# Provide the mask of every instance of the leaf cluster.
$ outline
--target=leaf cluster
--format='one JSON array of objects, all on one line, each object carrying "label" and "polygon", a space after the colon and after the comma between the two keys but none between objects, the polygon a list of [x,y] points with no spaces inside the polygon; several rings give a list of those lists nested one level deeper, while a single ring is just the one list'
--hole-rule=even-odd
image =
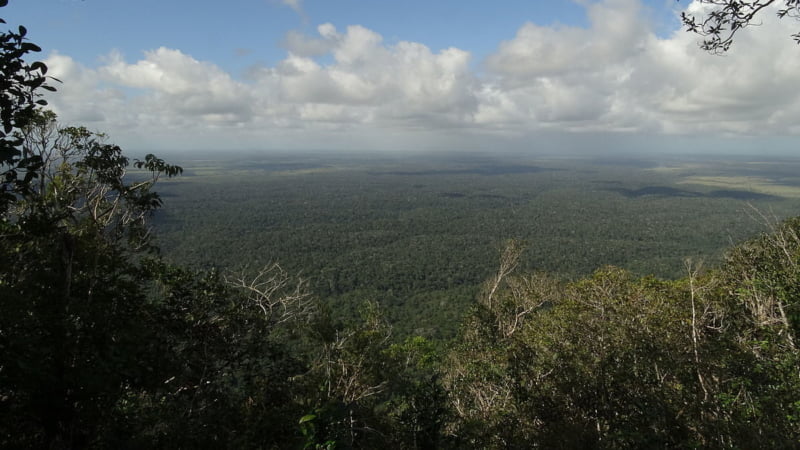
[{"label": "leaf cluster", "polygon": [[[19,194],[24,192],[41,167],[42,162],[36,157],[24,154],[20,147],[22,143],[19,136],[15,136],[13,132],[22,128],[28,124],[36,109],[48,103],[42,97],[41,90],[54,92],[55,88],[47,83],[47,65],[38,61],[27,63],[24,58],[30,53],[41,52],[41,47],[28,41],[26,27],[20,26],[17,31],[7,31],[0,34],[0,212],[5,211],[9,204],[13,203]],[[6,24],[1,18],[0,23]]]}]

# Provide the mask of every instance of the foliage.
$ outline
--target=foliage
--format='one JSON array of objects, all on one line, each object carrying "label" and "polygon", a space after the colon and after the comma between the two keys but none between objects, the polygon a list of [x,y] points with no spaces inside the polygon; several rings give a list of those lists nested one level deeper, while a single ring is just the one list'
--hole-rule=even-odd
[{"label": "foliage", "polygon": [[[520,270],[544,270],[558,277],[579,278],[608,263],[638,274],[674,278],[683,276],[682,259],[689,256],[713,264],[721,262],[724,249],[762,229],[743,212],[747,200],[782,217],[796,212],[798,200],[684,184],[684,174],[773,179],[775,184],[797,183],[798,162],[790,160],[761,160],[759,164],[698,157],[683,173],[678,162],[655,160],[536,160],[537,171],[514,173],[503,166],[503,157],[489,160],[467,155],[450,155],[444,163],[429,157],[395,161],[387,157],[363,163],[361,156],[265,155],[254,156],[225,154],[229,161],[181,161],[188,175],[162,183],[158,189],[171,205],[155,214],[154,229],[164,256],[171,261],[196,267],[234,269],[243,264],[258,266],[278,260],[289,273],[300,273],[308,279],[310,291],[330,305],[334,318],[347,321],[358,317],[357,309],[364,300],[378,301],[397,341],[416,334],[431,339],[450,339],[456,335],[460,321],[493,269],[493,255],[508,237],[524,241],[534,250],[521,254]],[[664,165],[676,170],[657,170]]]},{"label": "foliage", "polygon": [[[779,18],[789,17],[800,20],[800,1],[796,0],[696,0],[698,4],[711,6],[710,10],[701,18],[685,12],[681,15],[682,21],[687,30],[698,34],[704,37],[700,48],[713,53],[720,54],[728,51],[733,43],[734,36],[743,28],[759,24],[756,19],[763,10],[774,4],[781,4],[777,12]],[[791,37],[800,44],[800,32]]]},{"label": "foliage", "polygon": [[18,422],[3,420],[17,429],[3,431],[4,439],[15,436],[12,442],[61,446],[86,446],[126,385],[136,385],[146,378],[149,336],[145,314],[146,299],[142,285],[147,282],[135,256],[150,246],[146,218],[161,202],[150,188],[161,172],[179,171],[171,165],[154,166],[150,178],[128,184],[124,175],[128,162],[118,147],[102,143],[103,137],[82,128],[59,128],[52,113],[35,113],[29,123],[17,133],[24,154],[40,162],[34,181],[17,191],[15,200],[0,218],[0,251],[6,264],[0,276],[0,345],[3,349],[0,376],[6,413],[27,418]]},{"label": "foliage", "polygon": [[321,448],[330,443],[336,443],[337,448],[375,448],[387,444],[411,449],[435,448],[440,438],[440,429],[445,413],[444,393],[438,380],[437,352],[432,343],[421,337],[411,338],[400,344],[389,344],[390,331],[375,303],[367,302],[361,309],[362,320],[346,328],[327,335],[317,334],[316,357],[311,366],[311,371],[300,381],[308,387],[308,407],[314,411],[301,420],[305,434],[310,438],[309,445]]},{"label": "foliage", "polygon": [[[0,81],[0,121],[2,125],[0,132],[0,214],[4,214],[9,204],[14,202],[18,195],[25,192],[30,182],[37,177],[42,163],[38,155],[26,154],[21,147],[22,143],[19,136],[15,136],[13,132],[26,127],[37,107],[48,104],[41,97],[40,90],[56,90],[46,83],[47,66],[41,62],[37,61],[29,64],[23,59],[27,54],[42,51],[38,46],[28,41],[26,27],[20,26],[16,32],[8,31],[0,34],[0,73],[3,77]],[[0,7],[6,6],[8,0],[2,0]],[[0,23],[6,24],[4,20],[0,19]]]},{"label": "foliage", "polygon": [[728,262],[719,269],[702,274],[689,263],[685,279],[664,282],[650,277],[637,279],[621,269],[603,268],[589,278],[565,284],[541,275],[513,275],[508,271],[509,251],[503,256],[499,275],[490,282],[447,359],[445,384],[458,417],[447,426],[452,438],[470,447],[518,447],[533,442],[543,447],[690,447],[739,448],[792,447],[799,438],[796,413],[799,363],[794,342],[795,329],[791,318],[796,309],[798,230],[800,222],[791,221],[733,250]]},{"label": "foliage", "polygon": [[[102,437],[107,444],[138,447],[155,445],[164,448],[246,448],[257,445],[270,448],[297,444],[298,438],[294,423],[287,418],[297,417],[303,412],[294,397],[293,379],[308,370],[301,358],[285,345],[282,332],[289,322],[281,322],[266,314],[254,298],[216,272],[196,273],[151,260],[147,265],[147,272],[155,281],[148,321],[157,330],[151,341],[156,347],[151,350],[158,358],[149,377],[154,383],[129,388],[115,406],[115,416]],[[273,290],[273,298],[285,298],[288,309],[298,286],[284,284]]]}]

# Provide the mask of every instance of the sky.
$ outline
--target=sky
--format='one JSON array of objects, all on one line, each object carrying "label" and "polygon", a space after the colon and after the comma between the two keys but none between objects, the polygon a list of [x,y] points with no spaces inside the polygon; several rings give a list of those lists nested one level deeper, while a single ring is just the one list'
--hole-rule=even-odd
[{"label": "sky", "polygon": [[792,88],[800,78],[800,48],[790,37],[800,30],[800,22],[790,18],[778,20],[773,9],[762,12],[761,25],[740,31],[729,54],[713,56],[698,48],[698,37],[681,29],[680,11],[703,13],[703,6],[688,0],[513,0],[494,2],[471,0],[230,0],[223,2],[176,0],[12,0],[0,12],[10,28],[23,24],[31,41],[44,48],[36,57],[46,63],[59,91],[46,97],[61,122],[107,133],[112,141],[131,151],[182,150],[295,150],[428,151],[457,150],[549,152],[684,152],[793,153],[800,136],[800,90]]}]

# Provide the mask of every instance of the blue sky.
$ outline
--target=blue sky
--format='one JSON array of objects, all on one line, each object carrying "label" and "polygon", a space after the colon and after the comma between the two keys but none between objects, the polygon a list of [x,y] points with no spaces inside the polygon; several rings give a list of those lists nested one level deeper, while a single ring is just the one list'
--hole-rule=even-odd
[{"label": "blue sky", "polygon": [[106,131],[119,143],[137,149],[245,148],[250,149],[321,148],[379,150],[526,147],[537,141],[549,149],[595,147],[599,138],[622,146],[684,151],[694,135],[706,150],[737,147],[744,152],[756,144],[791,149],[800,121],[800,98],[780,85],[798,79],[800,53],[789,37],[800,24],[791,20],[776,21],[770,11],[762,28],[739,37],[733,52],[722,59],[699,51],[696,37],[681,30],[678,17],[682,7],[701,14],[703,8],[695,2],[667,0],[430,1],[298,0],[231,0],[224,2],[169,0],[12,0],[0,13],[10,26],[25,24],[31,39],[45,49],[42,57],[63,84],[49,100],[62,120]]},{"label": "blue sky", "polygon": [[131,58],[139,57],[143,51],[163,46],[179,49],[199,59],[212,61],[233,72],[247,64],[275,64],[287,53],[280,43],[288,31],[312,32],[320,23],[333,23],[338,29],[357,24],[381,33],[388,43],[404,40],[424,43],[434,51],[453,46],[468,49],[480,57],[492,51],[500,40],[511,39],[520,25],[528,21],[543,25],[559,24],[585,26],[587,21],[581,4],[568,0],[532,1],[506,1],[502,6],[486,1],[418,1],[318,0],[302,2],[298,11],[279,0],[229,0],[225,2],[174,0],[12,0],[4,13],[10,23],[28,24],[34,40],[45,48],[67,54],[83,64],[92,64],[115,48]]}]

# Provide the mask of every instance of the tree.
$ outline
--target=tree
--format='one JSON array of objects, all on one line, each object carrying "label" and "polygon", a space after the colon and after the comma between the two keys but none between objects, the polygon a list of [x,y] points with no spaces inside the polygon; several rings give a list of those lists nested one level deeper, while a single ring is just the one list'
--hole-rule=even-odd
[{"label": "tree", "polygon": [[148,381],[151,335],[148,325],[147,279],[142,269],[143,258],[151,249],[147,224],[148,217],[162,202],[151,188],[160,175],[175,175],[182,170],[151,155],[132,164],[141,170],[134,179],[125,173],[130,163],[117,146],[104,143],[105,136],[80,127],[58,127],[54,114],[32,110],[24,126],[13,135],[24,157],[37,160],[36,177],[31,177],[22,189],[15,189],[13,199],[0,217],[0,255],[5,263],[0,278],[0,382],[5,414],[0,444],[78,448],[90,444],[101,423],[127,388]]},{"label": "tree", "polygon": [[304,282],[290,277],[275,264],[253,274],[238,274],[229,278],[214,270],[198,272],[178,267],[153,259],[147,263],[141,279],[154,281],[146,321],[155,333],[139,345],[145,348],[151,368],[146,381],[128,387],[114,407],[110,418],[104,422],[101,439],[104,446],[175,448],[297,448],[301,442],[297,420],[305,413],[298,400],[296,379],[309,371],[303,353],[289,345],[289,335],[301,329],[310,318],[309,299]]},{"label": "tree", "polygon": [[516,448],[535,443],[544,448],[658,448],[669,447],[738,448],[779,448],[796,446],[798,435],[798,358],[795,345],[800,221],[795,220],[774,227],[773,231],[733,249],[726,264],[719,269],[703,273],[687,263],[688,278],[665,282],[652,277],[636,278],[621,269],[604,267],[588,278],[564,284],[541,274],[517,275],[511,269],[518,251],[512,244],[502,256],[498,276],[491,278],[445,362],[444,381],[455,414],[447,429],[454,441],[465,447]]},{"label": "tree", "polygon": [[273,447],[295,446],[300,435],[296,420],[301,415],[290,390],[294,378],[308,369],[286,344],[286,336],[311,311],[304,284],[295,285],[278,265],[265,268],[251,281],[244,277],[225,278],[215,271],[198,273],[170,266],[160,260],[150,237],[149,218],[163,203],[153,187],[161,176],[176,176],[183,170],[152,155],[131,162],[105,135],[80,127],[59,127],[54,113],[38,109],[47,103],[39,97],[39,89],[47,89],[44,63],[25,64],[22,56],[40,49],[25,40],[26,28],[0,35],[0,117],[3,127],[0,133],[0,293],[0,448],[74,448],[123,446],[200,447],[204,446]]},{"label": "tree", "polygon": [[[0,34],[0,120],[0,194],[0,214],[4,212],[10,203],[13,203],[19,194],[25,192],[29,183],[38,176],[42,162],[34,155],[25,154],[21,148],[21,138],[13,133],[28,125],[36,108],[48,104],[41,96],[40,90],[55,91],[53,87],[46,84],[47,66],[43,63],[38,61],[28,64],[23,58],[29,53],[41,51],[40,47],[26,40],[27,29],[21,25],[16,32],[8,31]],[[7,6],[7,0],[0,0],[0,7]],[[4,20],[0,18],[0,23],[6,24]]]},{"label": "tree", "polygon": [[[707,51],[718,54],[728,51],[733,43],[733,38],[741,29],[758,24],[757,19],[763,10],[774,4],[781,5],[776,13],[779,18],[789,17],[800,20],[800,0],[695,0],[698,4],[711,5],[712,9],[704,17],[699,17],[683,12],[681,18],[688,31],[696,33],[704,37],[700,47]],[[800,44],[800,32],[791,36]]]}]

